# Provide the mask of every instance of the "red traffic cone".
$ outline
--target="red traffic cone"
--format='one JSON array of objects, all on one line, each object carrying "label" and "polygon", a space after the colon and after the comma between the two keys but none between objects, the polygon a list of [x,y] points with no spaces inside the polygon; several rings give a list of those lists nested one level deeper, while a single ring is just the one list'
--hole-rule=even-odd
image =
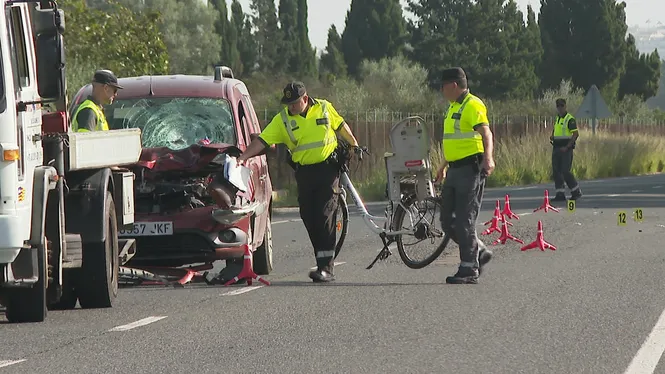
[{"label": "red traffic cone", "polygon": [[513,212],[512,211],[510,205],[510,201],[509,196],[507,193],[505,196],[504,208],[502,213],[503,217],[501,217],[505,220],[507,218],[511,219],[514,218],[519,220],[521,218]]},{"label": "red traffic cone", "polygon": [[232,279],[226,282],[225,286],[235,283],[242,279],[247,279],[247,283],[250,287],[252,284],[252,280],[255,279],[262,283],[266,285],[270,285],[270,282],[264,279],[258,275],[253,271],[252,258],[252,254],[250,249],[248,245],[245,245],[245,251],[244,255],[243,268],[239,274]]},{"label": "red traffic cone", "polygon": [[504,216],[503,223],[501,232],[501,236],[495,240],[492,244],[495,245],[499,243],[500,242],[501,244],[505,244],[508,239],[524,244],[522,240],[515,237],[509,233],[508,232],[508,226],[505,218]]},{"label": "red traffic cone", "polygon": [[[500,202],[497,198],[495,209],[494,211],[493,218],[482,225],[485,225],[492,224],[492,227],[496,227],[498,229],[495,231],[500,231],[498,225],[497,226],[494,222],[496,219],[498,223],[502,222],[503,218],[500,208]],[[513,226],[512,222],[507,222],[509,226]]]},{"label": "red traffic cone", "polygon": [[545,190],[544,195],[544,200],[542,205],[538,208],[533,211],[536,212],[540,210],[544,210],[544,212],[548,212],[550,210],[557,212],[559,212],[559,209],[552,206],[550,203],[548,190]]},{"label": "red traffic cone", "polygon": [[494,232],[501,232],[500,226],[501,222],[505,222],[508,224],[512,224],[510,222],[506,222],[503,218],[499,209],[500,202],[497,199],[495,211],[492,219],[485,224],[490,223],[492,225],[480,234],[484,235],[488,235]]},{"label": "red traffic cone", "polygon": [[556,250],[555,246],[549,243],[544,240],[542,223],[539,219],[538,224],[537,238],[531,243],[521,248],[521,251],[524,251],[535,248],[539,248],[542,252],[546,249]]}]

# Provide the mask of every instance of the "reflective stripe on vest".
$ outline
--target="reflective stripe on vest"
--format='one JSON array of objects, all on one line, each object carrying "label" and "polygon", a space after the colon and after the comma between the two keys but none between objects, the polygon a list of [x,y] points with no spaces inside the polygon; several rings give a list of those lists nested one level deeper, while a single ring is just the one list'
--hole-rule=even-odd
[{"label": "reflective stripe on vest", "polygon": [[572,138],[572,132],[568,128],[568,123],[573,117],[569,112],[562,118],[557,118],[554,129],[554,133],[553,140],[568,140]]},{"label": "reflective stripe on vest", "polygon": [[305,144],[298,144],[292,129],[297,128],[297,121],[294,119],[291,120],[291,125],[289,125],[287,112],[286,108],[281,111],[280,114],[286,130],[291,142],[294,144],[295,148],[289,151],[293,153],[299,152],[326,146],[333,143],[335,139],[329,135],[331,125],[328,117],[327,104],[325,101],[321,101],[322,111],[323,117],[326,118],[326,134],[324,140]]},{"label": "reflective stripe on vest", "polygon": [[477,131],[466,132],[462,132],[460,124],[461,122],[461,116],[469,100],[473,97],[469,93],[456,113],[457,115],[454,122],[454,133],[445,133],[445,120],[447,119],[448,111],[444,117],[444,130],[443,139],[466,139],[475,138],[482,139],[481,135]]},{"label": "reflective stripe on vest", "polygon": [[107,121],[103,112],[93,101],[87,99],[79,105],[76,112],[75,112],[71,127],[74,132],[86,132],[91,131],[85,128],[78,128],[79,124],[77,118],[80,111],[87,108],[91,109],[95,113],[97,121],[96,128],[97,131],[107,131],[109,130]]}]

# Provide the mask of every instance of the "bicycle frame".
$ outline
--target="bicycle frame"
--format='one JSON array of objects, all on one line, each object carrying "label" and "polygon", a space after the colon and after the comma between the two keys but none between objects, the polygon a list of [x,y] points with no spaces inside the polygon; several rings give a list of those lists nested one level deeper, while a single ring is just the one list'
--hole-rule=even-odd
[{"label": "bicycle frame", "polygon": [[[351,181],[347,172],[343,170],[340,181],[342,187],[346,188],[350,192],[355,205],[361,212],[363,220],[369,229],[373,231],[375,234],[388,236],[391,237],[399,235],[414,234],[413,230],[406,230],[392,231],[391,229],[394,212],[394,208],[390,216],[386,215],[382,217],[372,215],[368,212],[367,208],[358,192]],[[399,204],[406,211],[408,211],[400,200]],[[384,227],[382,229],[376,222],[382,223]]]}]

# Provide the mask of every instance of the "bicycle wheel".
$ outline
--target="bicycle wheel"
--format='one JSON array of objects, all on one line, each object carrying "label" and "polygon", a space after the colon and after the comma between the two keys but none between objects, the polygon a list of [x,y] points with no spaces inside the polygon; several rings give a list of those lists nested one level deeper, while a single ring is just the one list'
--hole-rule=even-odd
[{"label": "bicycle wheel", "polygon": [[[413,234],[404,234],[396,236],[396,244],[400,257],[407,267],[414,269],[421,269],[429,265],[441,255],[450,241],[450,237],[444,233],[442,229],[436,229],[436,225],[441,223],[436,211],[440,211],[440,199],[436,197],[432,198],[428,198],[422,201],[417,201],[416,196],[411,194],[403,200],[401,205],[396,206],[393,218],[393,226],[392,230],[397,231],[408,230],[412,230]],[[408,253],[406,249],[409,245],[404,243],[404,237],[418,239],[417,243],[424,242],[424,250],[421,252],[426,256],[418,258]],[[409,219],[412,223],[412,228],[404,227],[404,222],[405,218]],[[431,213],[432,220],[424,220],[428,213]],[[437,239],[442,239],[438,245],[436,243]]]},{"label": "bicycle wheel", "polygon": [[349,217],[348,206],[346,202],[346,195],[343,191],[343,193],[339,195],[338,207],[336,215],[335,224],[335,229],[337,237],[335,250],[335,254],[334,258],[336,259],[344,243],[348,228]]}]

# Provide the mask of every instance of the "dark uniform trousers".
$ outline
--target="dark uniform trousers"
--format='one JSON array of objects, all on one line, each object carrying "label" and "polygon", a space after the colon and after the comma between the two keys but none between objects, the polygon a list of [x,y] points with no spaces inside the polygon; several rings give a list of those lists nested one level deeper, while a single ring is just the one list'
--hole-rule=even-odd
[{"label": "dark uniform trousers", "polygon": [[562,147],[554,147],[552,155],[552,163],[553,177],[556,191],[564,189],[564,181],[571,191],[575,191],[578,186],[578,182],[572,173],[573,149],[569,149],[566,151],[562,151]]},{"label": "dark uniform trousers", "polygon": [[477,273],[479,266],[479,251],[486,248],[484,243],[478,238],[476,228],[476,221],[482,201],[486,179],[486,174],[481,171],[482,153],[458,161],[450,162],[448,171],[442,189],[442,202],[441,223],[443,229],[459,247],[460,253],[460,268],[464,267],[471,268]]},{"label": "dark uniform trousers", "polygon": [[298,193],[298,199],[300,216],[305,226],[314,249],[317,266],[320,270],[325,270],[332,273],[336,241],[335,219],[338,206],[339,185],[340,173],[339,166],[335,163],[330,161],[311,165],[297,166],[295,175]]}]

